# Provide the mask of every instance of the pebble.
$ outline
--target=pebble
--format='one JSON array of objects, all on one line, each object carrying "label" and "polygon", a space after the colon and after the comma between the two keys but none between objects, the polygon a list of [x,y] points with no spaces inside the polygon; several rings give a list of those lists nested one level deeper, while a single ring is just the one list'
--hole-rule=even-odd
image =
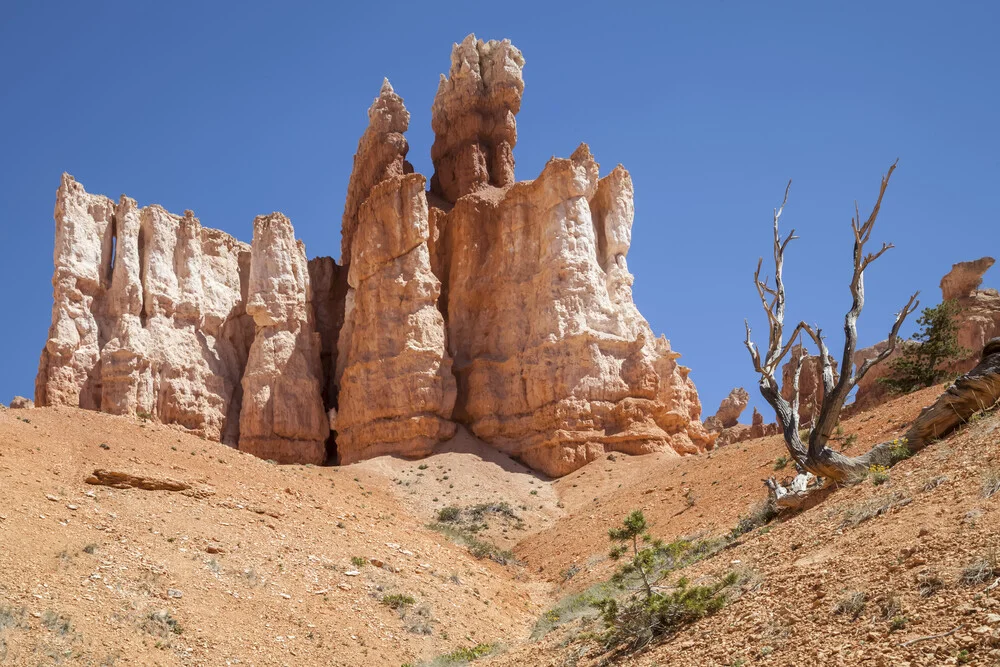
[{"label": "pebble", "polygon": [[356,576],[360,575],[360,572],[356,570],[345,571],[345,576]]},{"label": "pebble", "polygon": [[285,599],[291,599],[291,595],[290,595],[286,593],[280,593],[279,596]]},{"label": "pebble", "polygon": [[168,589],[167,593],[169,598],[182,598],[183,596],[182,591],[175,589]]},{"label": "pebble", "polygon": [[46,494],[46,499],[50,501],[55,502],[59,501],[59,497],[56,496],[51,494]]},{"label": "pebble", "polygon": [[78,508],[79,507],[73,504],[69,504],[66,506],[68,510],[76,511]]}]

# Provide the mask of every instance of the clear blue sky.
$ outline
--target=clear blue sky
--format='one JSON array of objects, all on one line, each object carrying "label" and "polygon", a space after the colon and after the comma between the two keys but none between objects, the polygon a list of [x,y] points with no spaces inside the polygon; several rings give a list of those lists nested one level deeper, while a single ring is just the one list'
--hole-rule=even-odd
[{"label": "clear blue sky", "polygon": [[[732,386],[744,385],[763,408],[742,342],[744,315],[764,329],[750,277],[758,255],[769,253],[769,219],[788,178],[795,179],[785,219],[801,233],[787,261],[791,320],[818,321],[836,339],[847,306],[852,201],[871,206],[880,176],[895,158],[901,158],[872,241],[892,240],[897,246],[869,271],[867,308],[860,325],[863,345],[881,340],[910,290],[921,289],[927,305],[939,301],[938,280],[954,262],[1000,252],[1000,39],[1000,2],[768,2],[530,3],[18,2],[0,3],[0,308],[0,401],[30,394],[50,319],[54,196],[62,171],[72,173],[91,192],[135,197],[141,204],[159,203],[175,213],[192,208],[204,223],[249,241],[253,216],[279,209],[290,216],[310,255],[338,255],[340,218],[354,151],[366,123],[366,110],[387,75],[411,111],[410,160],[429,177],[430,109],[440,72],[447,72],[451,45],[471,32],[482,38],[509,38],[525,53],[526,92],[518,119],[517,177],[534,178],[551,155],[567,156],[585,140],[606,172],[621,162],[631,171],[636,189],[636,217],[629,266],[636,277],[635,298],[657,333],[665,333],[692,370],[708,415]],[[1000,287],[1000,270],[994,269],[986,284]]]}]

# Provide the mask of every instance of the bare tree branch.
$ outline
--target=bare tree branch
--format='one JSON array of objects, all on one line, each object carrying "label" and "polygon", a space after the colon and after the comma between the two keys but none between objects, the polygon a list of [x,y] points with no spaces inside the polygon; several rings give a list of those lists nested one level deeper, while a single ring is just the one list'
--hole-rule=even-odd
[{"label": "bare tree branch", "polygon": [[[896,167],[894,162],[882,178],[877,199],[867,219],[862,223],[857,201],[851,227],[854,240],[852,277],[850,286],[853,302],[844,319],[845,342],[838,377],[821,329],[800,321],[785,343],[784,332],[786,299],[783,275],[784,256],[790,242],[796,238],[794,229],[783,239],[779,229],[779,222],[788,200],[791,182],[787,184],[781,206],[774,210],[772,236],[775,283],[773,289],[760,277],[763,261],[759,259],[754,276],[755,287],[769,323],[768,343],[765,354],[754,344],[749,323],[745,321],[746,333],[745,345],[750,353],[755,370],[760,376],[760,392],[773,408],[782,427],[787,447],[799,468],[838,480],[844,479],[858,472],[858,468],[867,464],[863,457],[852,459],[829,449],[827,445],[849,394],[869,370],[892,353],[902,324],[918,305],[915,293],[898,314],[891,330],[888,348],[856,369],[853,360],[857,344],[857,322],[864,306],[864,271],[893,246],[884,242],[878,251],[866,253],[865,246],[870,240],[890,178]],[[810,434],[808,448],[802,443],[799,433],[800,383],[802,369],[808,354],[803,351],[794,355],[791,403],[781,396],[775,374],[779,365],[796,344],[802,344],[802,332],[808,334],[818,348],[821,361],[824,393],[819,415]]]},{"label": "bare tree branch", "polygon": [[919,306],[919,302],[917,298],[919,291],[911,296],[903,309],[896,314],[896,318],[888,337],[888,344],[887,348],[874,357],[865,361],[855,372],[853,383],[855,386],[865,375],[870,369],[890,356],[894,350],[896,346],[898,338],[898,332],[906,318],[915,311]]}]

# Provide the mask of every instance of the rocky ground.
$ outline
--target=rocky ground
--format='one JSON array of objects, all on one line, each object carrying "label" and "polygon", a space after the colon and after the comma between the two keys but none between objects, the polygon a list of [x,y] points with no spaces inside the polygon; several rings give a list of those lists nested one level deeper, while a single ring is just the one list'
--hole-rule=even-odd
[{"label": "rocky ground", "polygon": [[[439,453],[419,462],[383,457],[344,467],[279,466],[159,424],[63,407],[0,411],[0,664],[366,665],[453,664],[491,650],[475,664],[496,665],[879,665],[1000,664],[1000,587],[987,590],[994,577],[963,584],[964,569],[978,561],[995,562],[999,494],[984,498],[983,484],[1000,471],[997,445],[1000,415],[990,414],[890,470],[888,482],[835,489],[818,505],[742,536],[728,548],[679,572],[697,582],[737,568],[749,578],[740,595],[722,610],[640,653],[612,658],[587,636],[600,629],[588,605],[566,603],[611,575],[606,531],[633,509],[643,509],[657,537],[726,534],[765,494],[761,479],[791,472],[774,468],[784,450],[779,438],[754,439],[696,457],[609,455],[555,482],[489,449],[462,430]],[[932,387],[845,421],[838,445],[852,452],[897,435],[941,389]],[[864,604],[856,615],[833,610],[858,592]],[[958,629],[945,637],[905,643]]]}]

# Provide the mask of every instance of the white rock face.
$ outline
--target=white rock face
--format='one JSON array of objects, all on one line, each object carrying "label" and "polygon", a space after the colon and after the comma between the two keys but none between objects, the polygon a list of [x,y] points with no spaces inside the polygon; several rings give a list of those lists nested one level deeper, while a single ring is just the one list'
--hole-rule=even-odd
[{"label": "white rock face", "polygon": [[716,435],[704,431],[696,387],[665,337],[656,337],[634,304],[627,260],[634,216],[632,179],[621,165],[602,178],[586,144],[567,159],[551,159],[535,181],[514,182],[515,115],[524,91],[523,56],[509,41],[481,41],[471,35],[453,47],[449,75],[442,77],[432,109],[434,175],[430,187],[406,160],[409,112],[386,80],[368,111],[369,124],[359,142],[342,216],[341,266],[326,256],[309,262],[289,220],[278,212],[255,219],[251,246],[203,226],[189,211],[178,217],[161,208],[89,195],[67,175],[57,194],[53,317],[35,386],[39,405],[65,404],[171,422],[280,463],[324,463],[335,453],[342,464],[384,454],[426,456],[461,423],[500,450],[549,475],[563,475],[610,451],[696,453],[713,447]]},{"label": "white rock face", "polygon": [[631,178],[620,166],[602,180],[588,148],[583,144],[569,159],[551,159],[539,177],[504,189],[487,187],[460,197],[451,211],[434,213],[435,263],[445,285],[449,345],[459,386],[454,418],[468,425],[477,436],[550,476],[563,475],[610,451],[695,453],[711,447],[714,438],[702,428],[697,392],[666,338],[656,338],[634,304],[626,257],[633,215]]},{"label": "white rock face", "polygon": [[247,310],[256,325],[256,331],[243,379],[243,400],[240,422],[239,449],[281,463],[306,463],[321,464],[325,461],[329,424],[322,398],[321,339],[314,329],[309,276],[304,244],[296,240],[290,221],[279,212],[255,218],[251,257]]},{"label": "white rock face", "polygon": [[201,435],[235,445],[239,427],[228,410],[239,383],[253,331],[243,310],[241,264],[248,266],[249,247],[216,230],[204,229],[191,212],[176,217],[157,205],[139,209],[135,201],[123,196],[116,206],[106,197],[90,195],[71,176],[65,174],[57,194],[53,321],[36,380],[36,401],[41,405],[70,405],[117,414],[145,415],[163,422],[179,424]]}]

